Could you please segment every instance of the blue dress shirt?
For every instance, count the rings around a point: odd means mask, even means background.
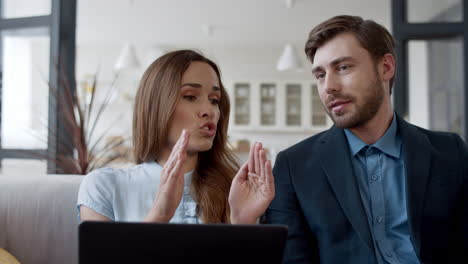
[[[354,172],[357,179],[362,200],[366,211],[374,243],[374,247],[378,263],[419,263],[412,244],[409,231],[406,201],[405,181],[406,177],[404,160],[402,154],[402,141],[398,131],[395,114],[392,123],[384,135],[374,145],[368,145],[346,128],[345,132],[352,156]]]

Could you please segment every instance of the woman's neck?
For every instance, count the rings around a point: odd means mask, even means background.
[[[182,171],[184,174],[189,172],[195,170],[196,167],[198,162],[198,153],[193,153],[187,152],[185,159],[185,160],[182,165]],[[160,157],[156,159],[156,162],[160,165],[164,167],[164,166],[169,158],[170,152],[171,151],[165,151]]]

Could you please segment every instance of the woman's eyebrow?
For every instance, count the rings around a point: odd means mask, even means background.
[[[201,84],[195,83],[186,83],[182,84],[182,87],[187,86],[189,86],[195,88],[201,88],[202,86]],[[220,91],[220,87],[218,86],[214,86],[212,87],[214,91]]]
[[[201,84],[195,83],[185,83],[181,85],[182,87],[187,86],[189,86],[195,88],[201,88],[202,86]]]

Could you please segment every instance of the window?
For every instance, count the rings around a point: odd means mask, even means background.
[[[468,2],[459,0],[430,1],[416,0],[396,0],[392,2],[392,23],[393,35],[397,41],[396,51],[397,59],[397,70],[393,93],[395,109],[401,116],[413,123],[434,130],[443,130],[457,133],[462,137],[466,139],[468,128],[467,118],[468,114],[468,66],[468,28],[464,22],[464,14],[468,14]]]
[[[37,160],[44,159],[45,153],[51,159],[47,163],[47,172],[57,173],[54,160],[57,155],[71,155],[70,147],[64,148],[65,143],[70,145],[70,141],[66,136],[63,125],[59,122],[56,98],[64,91],[59,78],[65,76],[74,88],[75,40],[76,8],[76,0],[0,0],[0,32],[1,40],[0,57],[2,61],[0,72],[0,103],[1,107],[0,124],[0,161],[6,159],[15,160],[22,159]],[[51,87],[55,87],[57,91],[49,90],[49,82]],[[60,66],[61,72],[56,71]]]
[[[3,56],[2,110],[1,115],[2,124],[1,129],[1,148],[20,149],[47,149],[47,143],[48,97],[49,59],[50,41],[48,28],[34,28],[30,29],[8,30],[2,31],[1,38],[1,44]]]

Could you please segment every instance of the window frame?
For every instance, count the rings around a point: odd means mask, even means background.
[[[2,148],[0,144],[0,167],[2,159],[43,159],[47,154],[47,173],[59,173],[58,169],[54,160],[59,156],[69,156],[73,155],[72,150],[64,147],[64,142],[73,142],[62,123],[60,117],[61,113],[58,108],[57,98],[61,98],[64,88],[59,79],[65,75],[69,82],[71,89],[76,89],[75,72],[76,4],[76,0],[51,0],[51,12],[49,15],[25,17],[6,18],[0,17],[0,33],[7,30],[16,30],[41,27],[48,28],[50,40],[49,75],[50,87],[57,87],[56,91],[49,88],[48,113],[48,132],[47,149],[20,149]],[[1,110],[3,82],[3,67],[1,58],[3,57],[2,43],[0,41],[0,112]],[[0,15],[2,12],[2,1],[0,0]],[[0,116],[0,130],[2,125],[1,114]],[[59,69],[64,72],[59,73]],[[2,139],[0,134],[0,143]]]
[[[393,35],[397,42],[396,49],[397,63],[396,76],[393,91],[394,103],[395,111],[403,117],[407,117],[409,112],[409,81],[408,76],[409,72],[408,55],[408,44],[410,40],[434,40],[460,37],[463,41],[463,55],[464,77],[464,117],[465,121],[464,130],[468,136],[468,40],[468,24],[465,22],[468,17],[468,1],[461,1],[463,21],[459,22],[408,22],[408,0],[391,0],[392,14],[392,27]]]

